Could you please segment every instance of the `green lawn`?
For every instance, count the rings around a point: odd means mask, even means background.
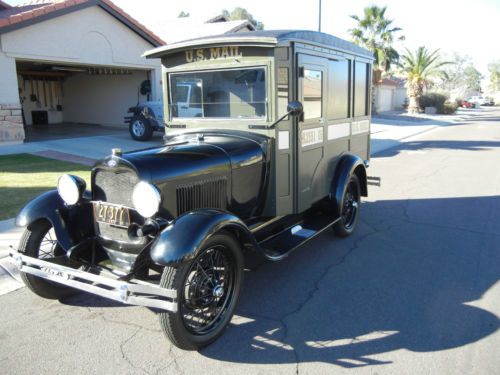
[[[8,219],[16,216],[19,211],[27,202],[43,192],[56,188],[58,178],[61,174],[68,173],[80,176],[87,182],[87,186],[90,186],[90,167],[78,164],[67,162],[26,154],[18,154],[14,155],[0,156],[0,220]]]

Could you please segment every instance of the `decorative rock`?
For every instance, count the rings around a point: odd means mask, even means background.
[[[0,121],[0,146],[3,142],[22,141],[25,137],[24,130],[22,124],[7,122],[9,121]]]
[[[22,104],[0,104],[1,109],[7,109],[20,110],[22,108],[21,105]]]
[[[5,119],[5,121],[8,121],[13,123],[22,124],[22,117],[20,116],[6,116]]]
[[[437,111],[436,107],[425,107],[425,114],[430,114],[432,115],[437,113]]]

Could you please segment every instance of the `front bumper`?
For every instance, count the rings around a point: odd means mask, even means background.
[[[160,287],[154,284],[134,279],[127,282],[99,274],[95,274],[81,270],[42,260],[11,251],[9,255],[16,263],[20,271],[26,273],[74,288],[126,304],[150,307],[177,313],[177,291],[173,289],[168,289]]]

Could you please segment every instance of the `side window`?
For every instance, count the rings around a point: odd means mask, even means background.
[[[350,79],[350,61],[346,60],[342,61],[330,60],[328,64],[329,73],[328,92],[328,119],[339,119],[348,118],[350,114],[349,107]]]
[[[322,117],[322,72],[308,69],[304,69],[303,88],[303,101],[304,119],[309,119],[318,118]]]
[[[367,90],[368,86],[368,69],[369,65],[365,63],[355,62],[354,87],[354,116],[364,116],[368,114],[367,111],[368,107],[367,104],[368,94]]]

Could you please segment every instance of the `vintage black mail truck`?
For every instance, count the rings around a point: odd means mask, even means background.
[[[17,225],[26,227],[18,249],[11,254],[19,267],[26,285],[40,297],[60,299],[81,290],[128,304],[147,306],[157,311],[166,336],[181,349],[198,349],[211,343],[221,335],[235,312],[243,280],[245,252],[252,252],[270,261],[279,261],[301,245],[328,229],[342,237],[350,235],[358,223],[361,196],[367,196],[367,168],[370,152],[370,106],[372,53],[331,35],[307,31],[262,31],[203,38],[165,46],[145,53],[148,58],[161,58],[164,69],[164,113],[166,132],[164,143],[156,147],[125,153],[117,149],[93,167],[89,190],[82,178],[72,175],[61,175],[56,189],[43,194],[27,204],[17,216]]]

